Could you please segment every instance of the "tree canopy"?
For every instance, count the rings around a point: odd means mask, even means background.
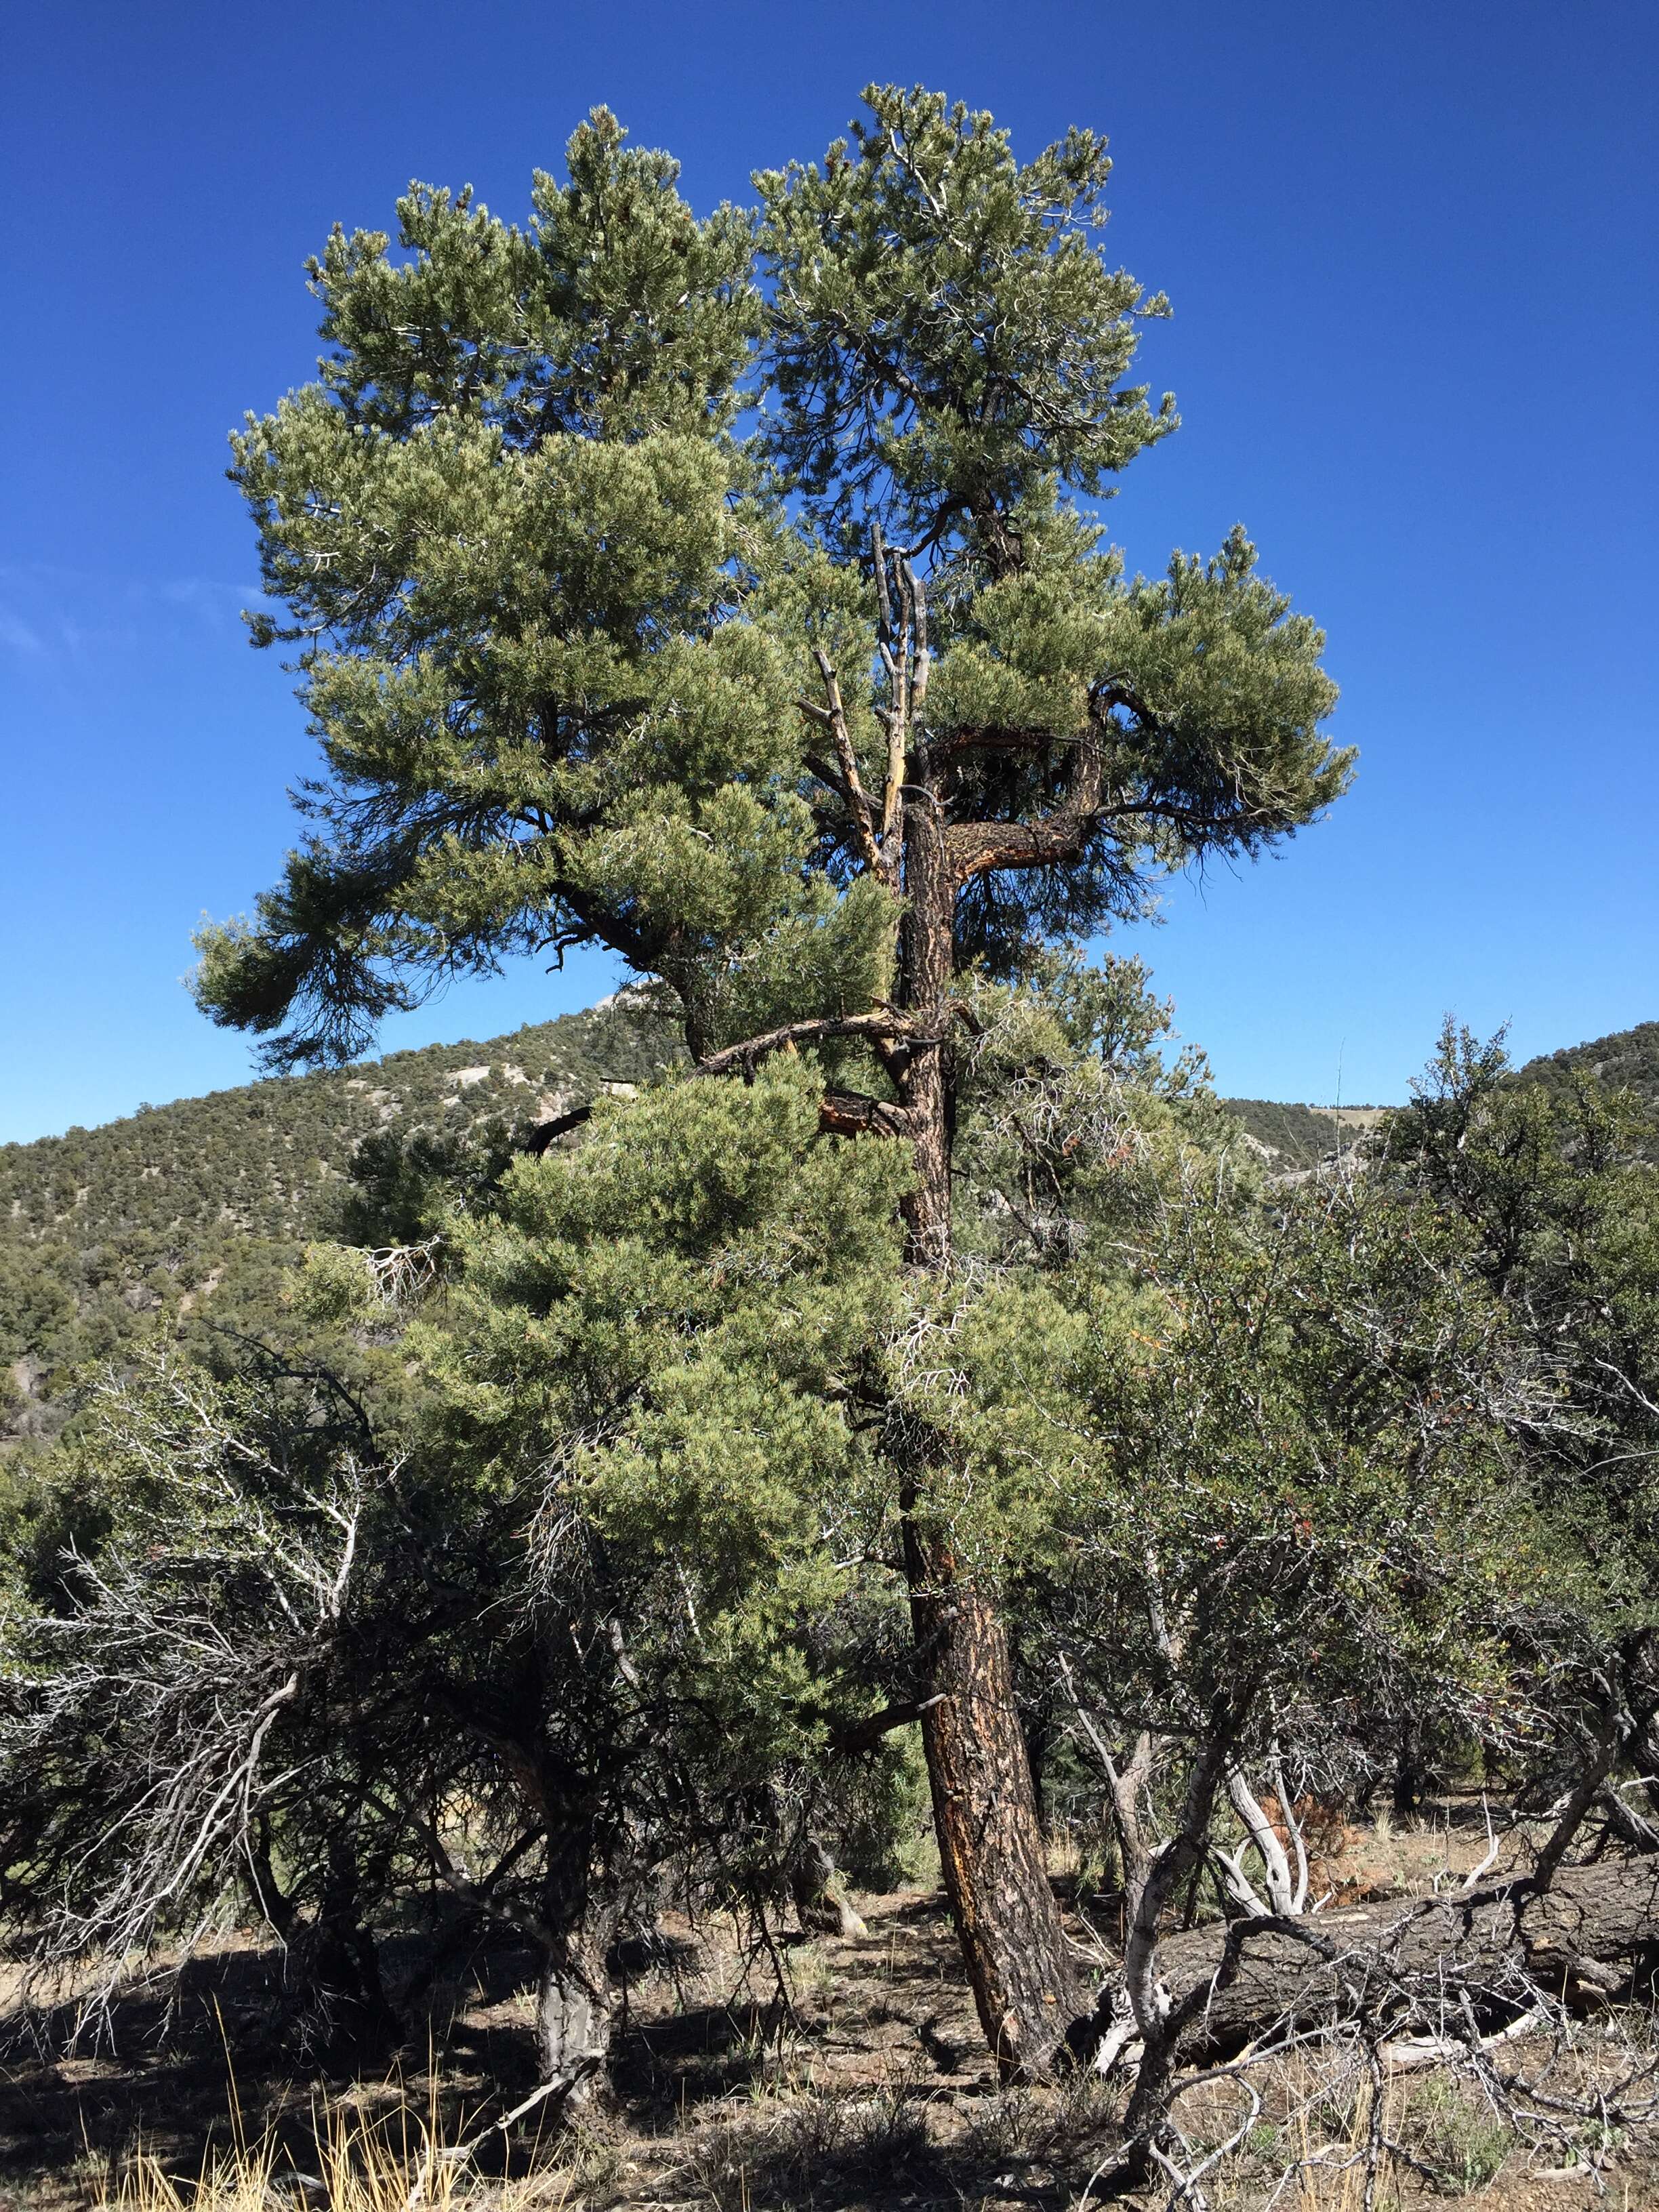
[[[1176,554],[1162,580],[1129,579],[1085,500],[1176,425],[1128,377],[1143,322],[1167,309],[1101,254],[1105,143],[1079,130],[1023,167],[994,121],[922,89],[872,87],[851,143],[755,179],[758,209],[694,217],[665,156],[630,150],[604,110],[572,138],[565,185],[538,178],[527,232],[418,185],[400,205],[402,263],[380,234],[337,234],[312,272],[331,349],[319,380],[235,440],[235,471],[258,528],[267,591],[289,618],[255,618],[256,638],[294,641],[328,772],[301,799],[318,825],[250,924],[206,933],[198,994],[214,1018],[265,1034],[273,1066],[350,1054],[410,993],[518,951],[605,944],[674,1005],[698,1074],[750,1073],[766,1053],[810,1042],[827,1054],[824,1127],[908,1143],[905,1259],[934,1275],[951,1268],[960,1039],[977,982],[1036,974],[1051,942],[1141,911],[1159,874],[1212,851],[1252,854],[1309,822],[1345,787],[1351,763],[1320,732],[1334,700],[1317,629],[1261,576],[1242,528],[1210,559]],[[1006,2072],[1047,2070],[1072,2007],[1073,1970],[1045,1875],[1028,1759],[1012,1717],[1007,1637],[990,1596],[960,1579],[944,1433],[890,1425],[915,1638],[930,1681],[922,1726],[945,1869],[985,2034]]]
[[[1037,937],[1135,910],[1159,872],[1210,850],[1256,851],[1310,819],[1344,788],[1351,763],[1319,734],[1334,700],[1316,628],[1261,578],[1242,530],[1211,559],[1178,555],[1161,579],[1129,578],[1085,506],[1176,419],[1127,380],[1143,321],[1167,310],[1101,256],[1105,143],[1079,131],[1023,167],[993,121],[926,92],[871,88],[868,119],[821,161],[758,176],[759,210],[691,213],[667,155],[635,150],[602,109],[570,140],[565,184],[538,174],[525,229],[425,185],[399,202],[399,235],[337,230],[311,270],[328,349],[318,379],[237,434],[234,471],[257,525],[270,613],[251,618],[255,642],[292,644],[326,770],[301,797],[313,828],[251,922],[207,934],[198,990],[214,1018],[261,1032],[276,1066],[355,1054],[387,1010],[512,952],[597,941],[673,990],[696,1055],[787,1021],[865,1012],[891,990],[906,810],[924,751],[959,889],[956,957],[1010,963]]]

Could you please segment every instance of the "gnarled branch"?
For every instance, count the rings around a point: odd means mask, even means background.
[[[915,1026],[902,1015],[890,1009],[855,1015],[819,1018],[787,1024],[724,1048],[698,1061],[690,1072],[694,1077],[720,1076],[739,1069],[749,1073],[761,1057],[804,1043],[842,1037],[888,1040],[911,1036]]]

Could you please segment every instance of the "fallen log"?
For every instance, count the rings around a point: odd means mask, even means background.
[[[1193,2006],[1181,2037],[1180,2057],[1188,2062],[1224,2058],[1287,2022],[1304,2028],[1367,2016],[1380,2026],[1395,2018],[1465,2027],[1473,2014],[1485,2027],[1501,2027],[1540,1994],[1576,2008],[1648,1995],[1659,1974],[1659,1861],[1647,1857],[1560,1869],[1543,1893],[1526,1881],[1487,1884],[1473,1893],[1365,1904],[1291,1919],[1267,1917],[1170,1936],[1158,1946],[1158,1971],[1175,2011]]]

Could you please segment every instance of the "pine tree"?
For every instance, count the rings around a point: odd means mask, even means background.
[[[1101,255],[1105,142],[1079,129],[1023,167],[993,121],[921,90],[872,88],[868,119],[815,164],[759,175],[759,210],[693,217],[666,155],[632,150],[602,109],[570,141],[566,185],[538,175],[528,231],[423,186],[400,202],[402,259],[380,234],[334,234],[312,272],[331,349],[319,380],[237,436],[234,471],[258,526],[266,589],[290,618],[254,617],[256,642],[293,641],[328,773],[301,798],[313,830],[253,919],[205,936],[198,994],[214,1018],[264,1034],[272,1066],[350,1055],[386,1012],[511,952],[599,943],[672,994],[701,1071],[738,1075],[787,1044],[824,1054],[823,1129],[908,1143],[907,1261],[922,1279],[952,1267],[951,1155],[967,973],[1017,977],[1048,944],[1144,911],[1158,878],[1206,854],[1254,854],[1314,818],[1346,786],[1351,762],[1318,733],[1334,700],[1318,630],[1262,578],[1241,529],[1210,560],[1176,555],[1162,579],[1129,578],[1086,505],[1177,419],[1127,379],[1143,321],[1168,309]],[[1073,1995],[994,1602],[958,1560],[936,1480],[943,1440],[901,1420],[891,1431],[942,1861],[986,2034],[1006,2071],[1042,2072],[1066,2027]]]

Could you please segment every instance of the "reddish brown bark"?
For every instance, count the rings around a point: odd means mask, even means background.
[[[1026,1747],[1014,1698],[1008,1636],[994,1601],[962,1575],[949,1540],[931,1510],[927,1466],[903,1467],[904,1553],[915,1638],[927,1702],[921,1723],[943,1875],[986,2039],[1005,2076],[1034,2078],[1048,2073],[1078,2008],[1076,1984],[1047,1869]],[[915,793],[906,810],[901,994],[911,1030],[892,1065],[916,1160],[916,1183],[906,1204],[908,1258],[915,1268],[943,1274],[951,1265],[951,1152],[954,1116],[951,1017],[957,878],[924,749],[918,746],[910,767]]]
[[[897,1093],[896,1102],[831,1091],[820,1105],[821,1127],[840,1135],[882,1134],[909,1142],[917,1173],[904,1205],[908,1263],[919,1273],[943,1275],[951,1267],[951,1152],[954,1127],[955,921],[957,893],[976,874],[1073,862],[1083,854],[1103,812],[1099,721],[1128,696],[1103,687],[1091,702],[1090,726],[1069,750],[1067,787],[1050,811],[1030,823],[951,819],[956,764],[967,750],[1051,751],[1052,733],[994,728],[956,734],[932,751],[924,716],[931,661],[926,592],[908,556],[894,554],[872,534],[881,654],[887,674],[887,765],[880,792],[866,788],[836,670],[824,651],[817,655],[823,698],[798,703],[829,741],[834,756],[808,755],[810,773],[833,795],[854,858],[902,899],[896,1010],[791,1024],[703,1060],[701,1073],[750,1066],[760,1053],[815,1036],[862,1035],[872,1044]],[[914,1438],[899,1448],[904,1557],[921,1681],[918,1698],[945,1884],[987,2039],[1007,2075],[1046,2074],[1077,2011],[1079,1992],[1048,1875],[1028,1754],[1014,1699],[1008,1637],[993,1598],[962,1574],[934,1496],[927,1442]]]
[[[959,1576],[946,1552],[925,1543],[913,1514],[906,1527],[906,1554],[914,1634],[934,1698],[921,1716],[941,1867],[981,2027],[1000,2070],[1009,2078],[1040,2078],[1048,2074],[1079,2007],[1077,1986],[1047,1870],[1029,1763],[1014,1698],[1007,1636],[995,1604]]]

